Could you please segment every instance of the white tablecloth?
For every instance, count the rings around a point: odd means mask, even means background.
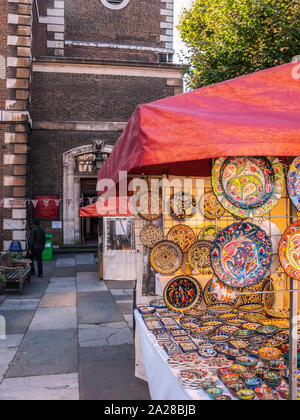
[[[166,353],[160,345],[157,342],[154,336],[147,328],[140,313],[135,309],[135,315],[137,331],[140,337],[144,363],[149,388],[152,400],[208,400],[209,398],[207,394],[202,390],[194,390],[181,387],[177,380],[177,376],[178,370],[169,367],[166,361],[168,357]],[[224,387],[224,393],[228,394],[222,383],[218,380],[218,386]]]

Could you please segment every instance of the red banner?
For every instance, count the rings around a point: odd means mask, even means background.
[[[31,201],[37,201],[36,205],[34,209],[34,215],[36,218],[43,219],[57,219],[58,217],[58,208],[56,202],[58,198],[57,196],[53,195],[38,195],[40,196],[35,196],[35,199]]]

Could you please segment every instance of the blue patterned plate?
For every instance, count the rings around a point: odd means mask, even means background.
[[[291,164],[287,175],[287,187],[289,196],[291,200],[299,212],[300,210],[300,157],[296,157]]]
[[[254,285],[266,276],[270,267],[272,259],[272,245],[265,232],[257,226],[250,223],[234,223],[222,231],[217,237],[216,241],[213,243],[211,251],[211,264],[215,273],[222,282],[231,287],[245,287]]]

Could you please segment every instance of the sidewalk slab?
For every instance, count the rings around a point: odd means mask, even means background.
[[[1,306],[1,310],[7,311],[12,310],[36,310],[37,307],[39,303],[39,299],[9,299],[4,302]]]
[[[105,280],[105,282],[109,289],[134,289],[135,281],[123,281],[109,280]]]
[[[75,307],[76,305],[76,295],[75,291],[70,293],[58,293],[54,294],[50,293],[44,295],[40,302],[39,307]]]
[[[56,261],[56,267],[67,267],[65,266],[75,267],[76,263],[76,261],[75,257],[58,257]]]
[[[28,328],[33,318],[35,311],[21,310],[13,310],[5,311],[1,310],[0,312],[0,316],[4,316],[6,323],[6,334],[24,334]]]
[[[117,323],[111,323],[96,325],[79,325],[79,345],[82,347],[94,347],[112,345],[133,344],[133,335],[131,330],[130,330],[125,322],[119,322]]]
[[[80,364],[79,376],[80,388],[80,400],[86,400],[150,400],[150,397],[147,383],[139,379],[134,376],[135,365],[135,361],[131,359],[127,360],[118,360],[104,361],[96,363],[84,363]]]
[[[74,373],[73,374],[55,375],[40,376],[20,378],[9,378],[5,379],[0,386],[0,400],[79,400],[78,374]]]
[[[85,292],[108,291],[108,289],[104,282],[99,280],[98,274],[93,272],[79,272],[81,273],[77,273],[77,291],[80,292]]]
[[[5,349],[19,347],[23,339],[24,335],[25,334],[7,334],[4,340],[2,339],[0,339],[0,349]]]
[[[29,327],[29,331],[46,330],[58,330],[62,329],[64,330],[73,329],[77,329],[76,308],[74,307],[42,307],[37,310],[33,319]]]
[[[114,301],[111,296],[110,292],[81,292],[77,294],[77,302],[78,324],[96,324],[105,323],[120,322],[124,321],[122,315]]]
[[[80,265],[82,264],[86,265],[90,265],[94,264],[95,259],[93,254],[78,254],[80,255],[76,255],[75,259],[76,263],[76,265]]]
[[[135,355],[134,344],[125,344],[121,345],[115,345],[95,347],[79,347],[79,363],[93,363],[105,361],[118,360],[135,360]]]
[[[0,379],[1,381],[3,377],[8,369],[10,364],[14,358],[16,354],[18,349],[16,348],[11,348],[7,349],[3,348],[5,349],[0,349]]]
[[[13,364],[9,369],[6,375],[7,378],[12,377],[22,377],[44,375],[56,375],[68,373],[74,373],[78,372],[78,351],[77,330],[72,329],[70,330],[58,330],[36,331],[29,331],[26,335],[16,356]]]

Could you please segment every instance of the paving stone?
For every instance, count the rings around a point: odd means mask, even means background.
[[[65,258],[59,257],[56,261],[56,267],[62,267],[68,266],[75,267],[76,263],[75,257],[63,257]]]
[[[133,301],[117,301],[118,308],[119,308],[123,315],[124,314],[132,314],[133,310]]]
[[[86,265],[90,265],[94,264],[95,259],[93,254],[79,254],[75,256],[76,261],[76,265],[80,265],[82,264]]]
[[[52,274],[55,277],[75,277],[76,275],[76,267],[55,267]]]
[[[52,293],[52,294],[59,293],[72,293],[76,292],[76,288],[75,279],[71,277],[69,278],[51,278],[50,282],[45,292],[45,294]]]
[[[20,348],[14,360],[13,366],[10,367],[5,377],[21,377],[43,375],[55,375],[69,373],[74,373],[78,372],[78,347],[77,330],[72,329],[70,330],[29,331],[24,338]]]
[[[129,328],[133,329],[133,315],[132,313],[130,314],[123,314],[124,317],[129,327]]]
[[[82,272],[93,272],[97,273],[99,279],[99,268],[97,264],[88,265],[84,264],[79,264],[81,265],[77,265],[76,268],[77,273]]]
[[[16,354],[18,349],[16,348],[0,348],[0,376],[4,376]]]
[[[120,360],[104,361],[96,363],[81,363],[79,370],[80,394],[81,400],[150,400],[150,396],[147,383],[139,379],[134,376],[135,365],[135,361],[131,359],[127,360]]]
[[[78,374],[73,373],[71,374],[39,376],[20,378],[5,378],[0,386],[0,400],[79,400]]]
[[[7,334],[5,338],[6,339],[0,339],[0,349],[5,348],[10,348],[19,347],[23,339],[24,335],[25,334]]]
[[[128,298],[133,296],[133,290],[131,289],[111,289],[110,292],[114,297],[124,296]]]
[[[114,345],[94,347],[79,347],[79,363],[92,363],[104,361],[119,360],[135,360],[135,355],[134,344],[125,344],[121,345]]]
[[[72,293],[59,293],[53,294],[51,293],[45,294],[41,301],[39,307],[72,307],[76,306],[76,293],[74,292]]]
[[[79,325],[78,331],[79,337],[79,345],[83,347],[90,347],[101,346],[114,345],[129,344],[133,343],[133,337],[132,332],[124,321],[119,323],[111,323],[96,325]]]
[[[11,299],[15,300],[17,296],[21,299],[41,299],[47,287],[48,283],[45,279],[41,282],[35,282],[27,284],[27,283],[24,284],[23,295],[21,296],[16,292],[10,292],[6,291],[6,300]],[[0,310],[2,306],[3,305],[1,305]]]
[[[9,311],[10,310],[35,310],[37,307],[39,303],[39,299],[9,299],[1,305],[1,310]]]
[[[45,330],[68,329],[72,329],[77,327],[76,308],[74,307],[42,307],[37,310],[29,328],[30,331],[35,330]]]
[[[28,328],[34,315],[35,311],[19,310],[14,310],[4,311],[0,310],[0,316],[4,316],[6,323],[6,334],[24,334]]]
[[[83,292],[104,291],[108,291],[108,289],[104,282],[99,280],[97,273],[89,272],[83,272],[77,274],[77,291],[79,292]]]
[[[112,298],[110,292],[85,292],[77,294],[77,302],[78,324],[95,324],[117,322],[122,322],[123,318],[121,313],[116,304]]]
[[[76,277],[71,276],[69,277],[51,277],[49,283],[49,285],[53,285],[66,286],[73,286],[75,285]]]
[[[105,280],[105,282],[109,289],[133,289],[135,284],[135,281],[123,281],[109,280]]]

